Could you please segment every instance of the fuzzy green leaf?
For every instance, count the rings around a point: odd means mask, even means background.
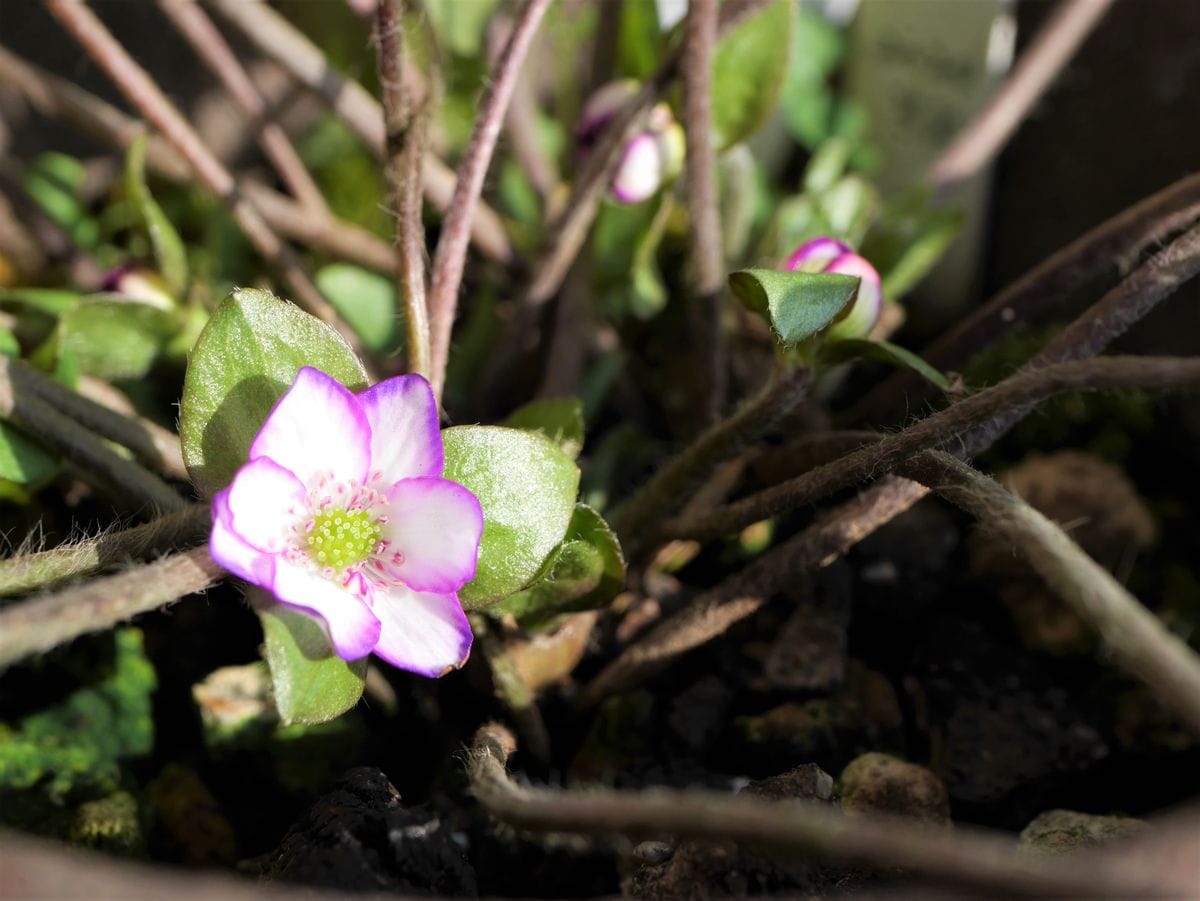
[[[584,442],[584,425],[581,399],[574,397],[560,397],[532,401],[513,412],[502,424],[507,427],[540,433],[560,447],[563,452],[573,459],[578,457]]]
[[[745,306],[767,318],[779,338],[785,345],[792,346],[826,328],[855,297],[860,279],[855,276],[827,273],[793,272],[765,269],[749,269],[730,274],[729,281],[733,292]]]
[[[904,348],[886,341],[862,339],[844,339],[829,342],[822,348],[821,357],[824,362],[834,363],[856,358],[870,358],[895,366],[909,369],[944,391],[953,389],[950,380],[941,372],[914,353]]]
[[[132,141],[127,152],[125,174],[125,190],[151,243],[158,271],[162,276],[171,295],[177,300],[184,297],[188,284],[188,265],[185,247],[175,228],[154,199],[147,185],[145,175],[145,161],[147,149],[147,137],[143,131]]]
[[[58,333],[58,349],[60,354],[70,357],[81,373],[105,379],[135,379],[146,375],[171,337],[177,332],[181,322],[176,314],[148,304],[99,296],[82,301],[61,315]]]
[[[485,523],[476,576],[459,594],[468,610],[482,608],[526,587],[540,572],[546,560],[564,538],[573,513],[580,475],[578,467],[556,444],[538,434],[502,427],[468,426],[444,430],[445,466],[444,477],[467,487],[480,499]]]
[[[400,321],[397,312],[396,288],[393,281],[377,273],[346,263],[335,263],[323,267],[316,272],[314,279],[317,286],[360,338],[368,349],[378,354],[388,354],[396,352],[401,343]]]
[[[712,101],[713,125],[719,147],[724,149],[747,138],[764,125],[774,109],[787,73],[791,36],[791,3],[787,0],[780,1],[751,16],[719,43],[713,56]]]
[[[347,662],[334,654],[324,629],[314,617],[278,604],[258,610],[265,638],[263,654],[271,671],[275,703],[283,724],[316,724],[332,720],[354,706],[362,695],[368,658]]]
[[[367,380],[361,363],[342,337],[329,326],[268,292],[252,289],[237,289],[223,300],[200,335],[189,360],[181,403],[180,431],[184,460],[199,492],[208,497],[231,481],[238,468],[246,462],[250,445],[274,405],[292,383],[299,369],[307,364],[323,371],[353,391],[364,390]]]

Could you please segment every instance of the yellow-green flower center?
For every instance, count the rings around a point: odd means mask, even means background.
[[[308,534],[308,551],[311,559],[323,568],[330,567],[340,573],[349,567],[366,560],[380,539],[382,532],[381,525],[365,510],[348,510],[340,508],[325,509],[315,515],[312,528]]]

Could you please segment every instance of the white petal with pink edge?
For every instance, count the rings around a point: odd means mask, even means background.
[[[273,584],[267,586],[280,601],[316,614],[324,621],[335,653],[344,660],[361,659],[372,651],[381,634],[381,624],[366,602],[352,591],[311,571],[277,558]]]
[[[419,375],[404,375],[381,381],[358,395],[357,399],[367,418],[372,434],[370,470],[381,472],[386,485],[402,479],[441,475],[443,468],[443,450],[436,403],[429,383]]]
[[[424,478],[399,481],[389,489],[387,519],[381,536],[389,543],[379,556],[379,561],[393,575],[416,591],[455,592],[474,576],[483,526],[483,515],[479,502],[473,493],[459,484],[441,478]]]
[[[374,595],[374,611],[382,623],[382,630],[375,651],[376,655],[396,667],[428,677],[435,678],[462,666],[469,656],[473,638],[467,618],[456,595],[412,591],[401,585],[387,589],[377,588]]]
[[[257,585],[271,584],[274,574],[274,557],[255,548],[243,541],[234,530],[228,504],[229,488],[215,495],[213,502],[213,526],[209,541],[209,554],[214,561],[240,578]]]
[[[250,460],[268,456],[307,485],[318,475],[330,473],[336,481],[365,480],[370,459],[371,429],[357,399],[350,391],[326,374],[310,367],[302,367],[292,385],[272,410],[250,449]]]
[[[269,457],[261,457],[241,467],[226,492],[228,509],[231,515],[230,527],[243,541],[264,552],[277,553],[283,550],[293,523],[300,514],[300,507],[305,500],[305,488],[292,472],[284,468]]]

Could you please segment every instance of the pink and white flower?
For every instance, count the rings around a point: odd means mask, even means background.
[[[828,338],[864,338],[872,331],[882,315],[883,303],[881,279],[874,267],[844,242],[828,237],[817,237],[799,246],[790,256],[783,267],[789,271],[822,272],[859,276],[860,284],[855,298],[824,333]]]
[[[662,184],[678,175],[682,167],[685,141],[682,129],[665,103],[659,103],[649,114],[645,129],[627,143],[611,186],[612,197],[622,203],[630,204],[642,202],[655,194]],[[586,157],[600,141],[606,128],[618,115],[625,105],[641,89],[637,81],[619,80],[605,85],[596,90],[585,104],[575,134],[576,147],[581,158]]]
[[[270,413],[250,448],[249,462],[239,469],[231,484],[213,497],[212,559],[236,575],[271,592],[280,602],[320,618],[338,656],[350,661],[373,653],[400,668],[434,678],[462,665],[468,657],[473,637],[456,592],[474,576],[484,520],[478,499],[463,486],[442,478],[443,450],[436,405],[429,383],[416,374],[388,379],[356,395],[321,371],[305,366]]]

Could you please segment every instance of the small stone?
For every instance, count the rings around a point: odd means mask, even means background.
[[[1019,839],[1020,845],[1032,852],[1044,855],[1059,855],[1093,847],[1114,840],[1137,834],[1149,825],[1139,819],[1122,816],[1104,816],[1059,809],[1042,812],[1021,831]]]
[[[859,756],[844,769],[840,777],[842,809],[849,815],[887,814],[905,817],[939,826],[950,825],[948,793],[945,784],[930,769],[884,753],[871,752]]]

